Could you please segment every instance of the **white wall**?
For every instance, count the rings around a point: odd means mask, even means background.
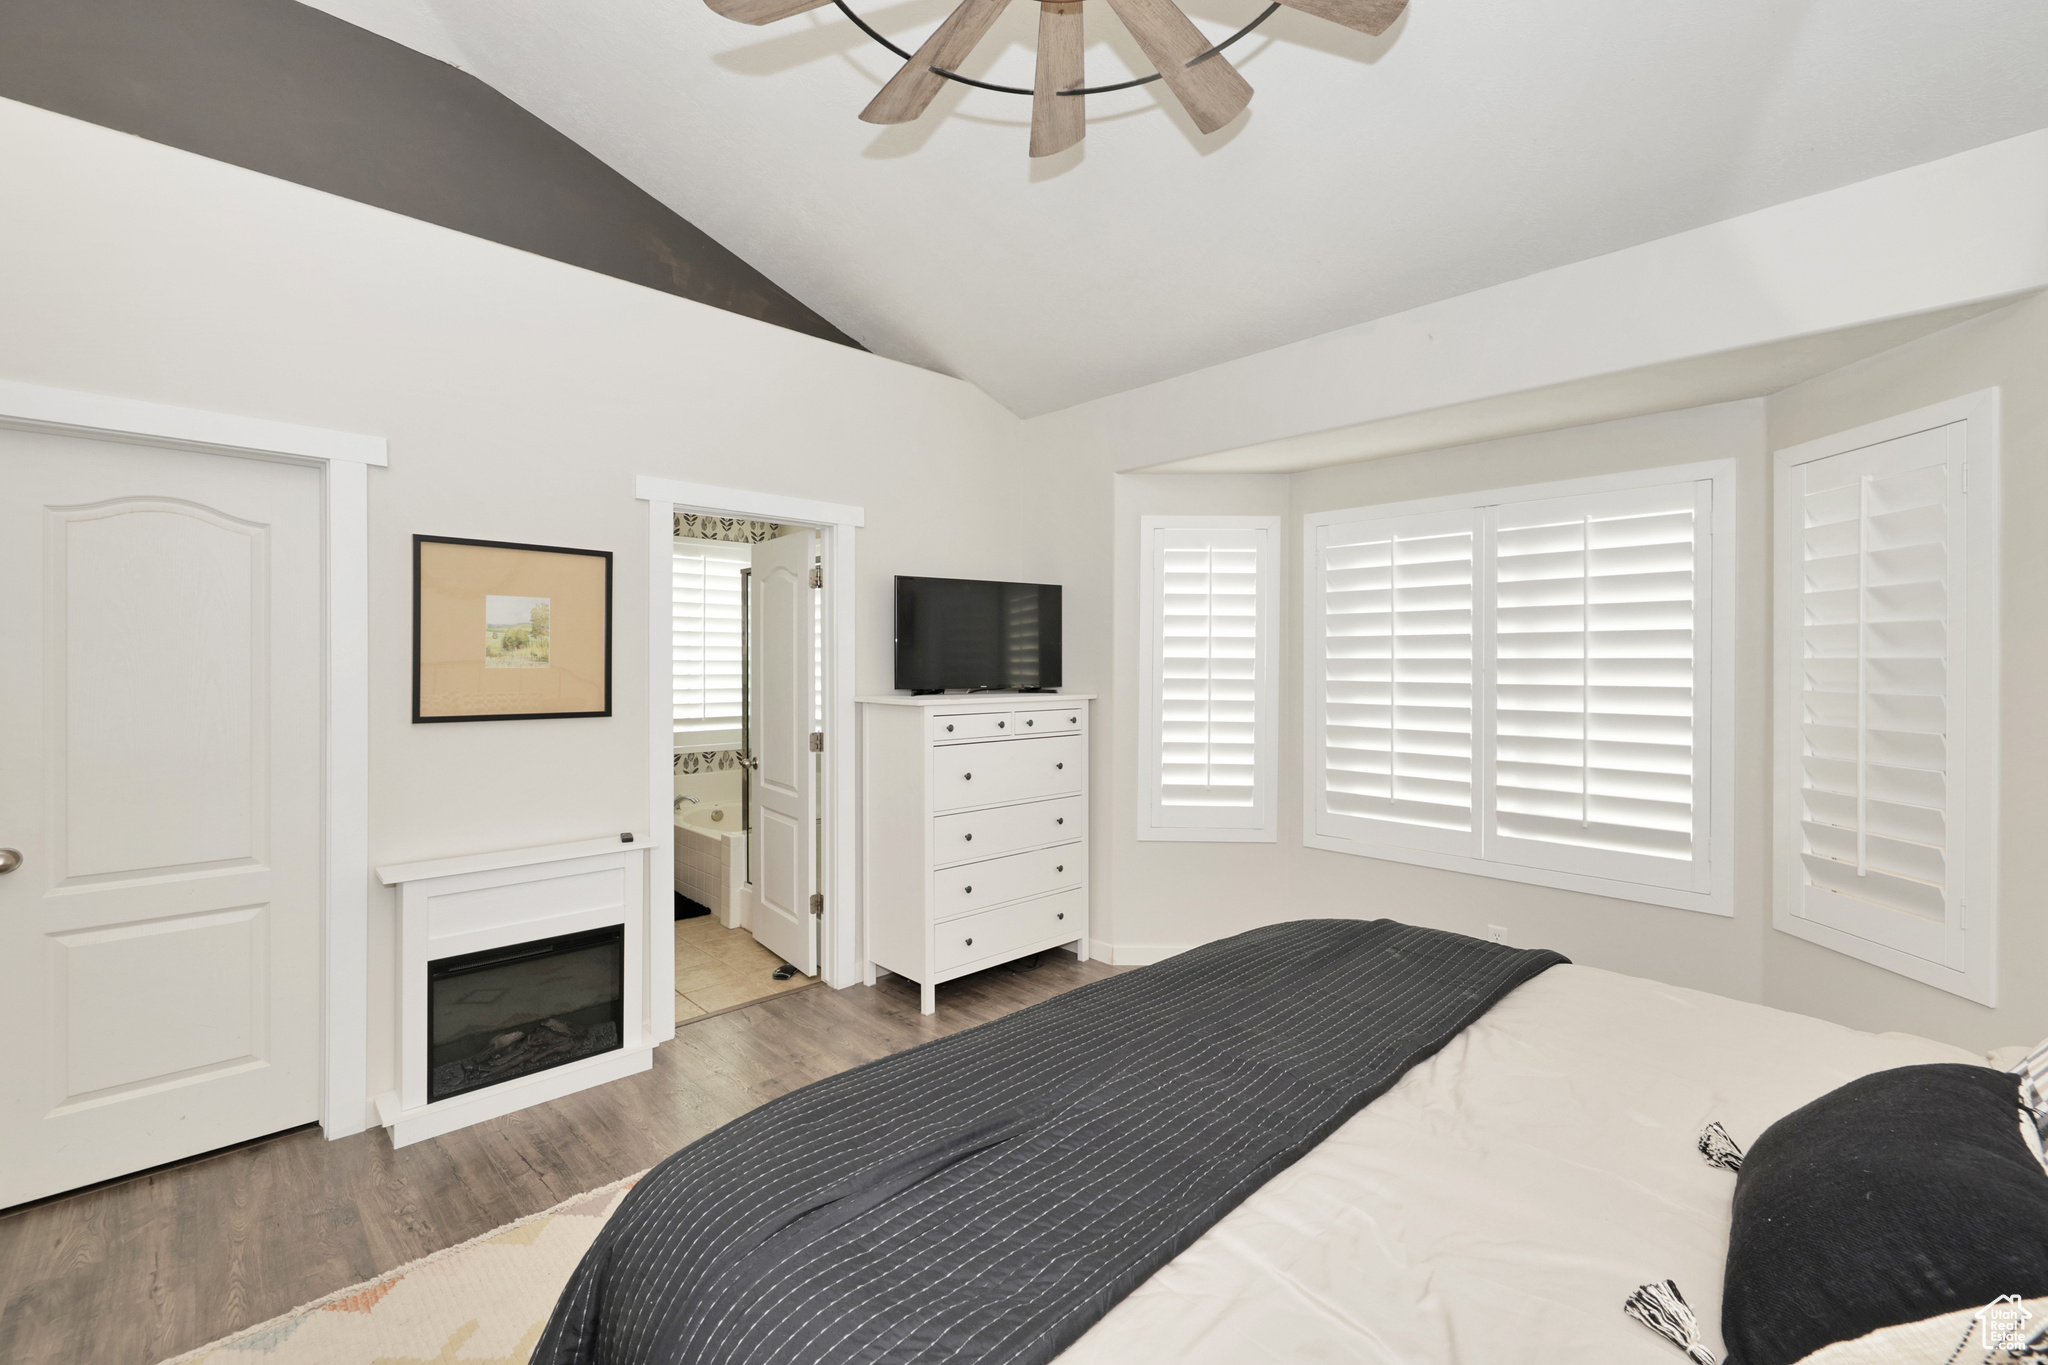
[[[1996,385],[2003,391],[2002,658],[1999,1006],[1993,1010],[1774,930],[1766,937],[1764,1001],[1868,1029],[1909,1031],[1978,1048],[2037,1042],[2048,1033],[2048,997],[2039,972],[2048,958],[2048,916],[2041,891],[2048,881],[2048,712],[2042,705],[2048,669],[2048,541],[2036,514],[2048,514],[2048,297],[2037,297],[1775,395],[1769,402],[1769,443],[1774,450]]]
[[[1466,431],[1430,444],[1475,440],[1502,430],[1507,405],[1525,432],[1618,415],[1728,398],[1762,395],[1788,382],[1730,389],[1805,362],[1805,347],[1787,344],[2048,287],[2048,130],[2042,130],[1099,399],[1033,420],[1028,426],[1060,440],[1098,442],[1125,471],[1226,451],[1309,442],[1300,463],[1239,466],[1298,469],[1358,456],[1338,448],[1370,425],[1392,424],[1474,410]],[[1623,375],[1651,404],[1627,408],[1627,393],[1603,381]],[[1759,349],[1776,358],[1759,370],[1739,360]]]
[[[0,377],[387,436],[391,466],[370,472],[371,858],[376,865],[610,834],[647,824],[647,508],[631,495],[639,473],[862,505],[857,665],[862,689],[890,686],[890,577],[899,572],[1067,582],[1075,630],[1068,643],[1068,679],[1077,688],[1096,681],[1108,579],[1069,571],[1088,536],[1079,520],[1045,531],[1083,491],[1057,451],[1018,467],[1014,418],[967,384],[22,105],[0,100],[0,148],[7,208],[0,225]],[[410,536],[418,532],[614,550],[614,716],[605,719],[415,726],[410,720]],[[391,906],[380,888],[373,899],[370,1092],[391,1085]]]

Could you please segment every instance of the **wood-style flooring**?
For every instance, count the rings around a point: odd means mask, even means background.
[[[150,1365],[637,1171],[749,1109],[811,1081],[997,1017],[1115,971],[1053,951],[1031,972],[998,968],[939,987],[939,1013],[920,1016],[916,986],[897,978],[839,991],[817,985],[684,1024],[657,1052],[652,1071],[396,1151],[380,1130],[329,1143],[315,1130],[300,1131],[0,1216],[0,1361],[17,1365]]]

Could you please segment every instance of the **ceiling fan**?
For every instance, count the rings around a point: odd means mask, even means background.
[[[841,0],[705,0],[721,16],[753,25],[767,24],[834,3],[873,39],[907,60],[860,114],[861,120],[878,124],[907,123],[922,115],[947,80],[996,91],[1032,96],[1033,108],[1030,156],[1041,158],[1077,145],[1085,135],[1085,96],[1163,80],[1203,134],[1223,128],[1249,104],[1253,89],[1221,52],[1272,15],[1282,4],[1376,37],[1401,15],[1409,0],[1277,0],[1249,24],[1213,46],[1173,0],[1106,0],[1158,73],[1093,89],[1084,86],[1083,0],[1041,0],[1034,87],[999,86],[960,75],[958,69],[1008,6],[1009,0],[964,0],[914,54],[905,52],[873,29]]]

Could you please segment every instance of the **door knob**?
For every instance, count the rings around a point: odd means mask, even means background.
[[[13,872],[22,864],[23,858],[18,850],[11,848],[0,848],[0,875]]]

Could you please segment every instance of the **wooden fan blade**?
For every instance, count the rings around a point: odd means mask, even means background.
[[[1408,0],[1281,0],[1284,4],[1301,11],[1374,36],[1379,36],[1397,20],[1406,8]]]
[[[858,116],[864,121],[880,124],[911,122],[923,113],[946,81],[931,71],[932,66],[955,71],[1001,15],[1009,0],[964,0]]]
[[[1254,91],[1223,55],[1213,56],[1190,68],[1187,63],[1213,46],[1171,0],[1109,0],[1112,8],[1202,132],[1211,133],[1229,123],[1247,106]]]
[[[1059,96],[1056,91],[1078,89],[1084,84],[1084,50],[1082,0],[1042,0],[1039,25],[1030,150],[1031,157],[1041,157],[1061,152],[1079,143],[1085,135],[1085,96]]]
[[[708,7],[725,18],[753,25],[763,25],[829,4],[833,0],[706,0]]]

